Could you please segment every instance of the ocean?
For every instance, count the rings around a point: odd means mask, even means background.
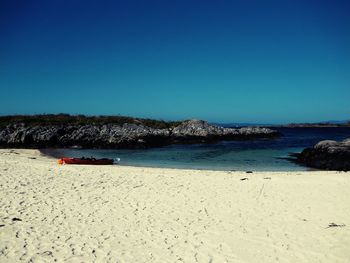
[[[120,158],[119,165],[125,165],[151,167],[182,168],[183,169],[205,169],[214,170],[237,171],[305,171],[310,169],[304,166],[294,163],[288,159],[290,153],[300,153],[304,148],[312,146],[320,140],[341,140],[350,137],[350,127],[325,127],[323,128],[274,128],[283,134],[280,138],[272,139],[261,139],[241,141],[222,141],[210,144],[172,145],[157,148],[145,149],[120,150],[102,149],[51,149],[45,152],[55,157],[80,157],[111,158]]]

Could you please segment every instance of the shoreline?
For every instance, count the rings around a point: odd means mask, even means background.
[[[114,165],[110,166],[58,165],[55,159],[41,154],[38,150],[0,149],[0,262],[52,262],[56,260],[60,262],[197,262],[346,262],[350,257],[350,191],[350,173],[333,171],[257,172],[250,174],[239,172],[139,167]]]
[[[280,157],[276,159],[282,159],[286,160],[291,163],[296,164],[301,168],[305,168],[302,170],[262,170],[246,169],[242,170],[234,169],[217,169],[203,168],[193,167],[195,168],[183,167],[159,166],[153,165],[145,166],[141,164],[140,165],[134,164],[128,164],[118,163],[113,165],[116,165],[126,167],[133,167],[157,169],[168,169],[196,171],[197,170],[202,171],[225,172],[282,172],[304,172],[323,171],[318,169],[306,166],[289,157],[280,158]],[[44,148],[40,149],[36,149],[43,155],[56,160],[64,157],[64,155],[58,155],[59,151],[70,150],[74,150],[76,149],[64,148]],[[111,149],[78,149],[81,150],[109,150],[114,151]],[[113,158],[108,156],[107,156],[109,158]]]

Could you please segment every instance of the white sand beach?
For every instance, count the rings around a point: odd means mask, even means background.
[[[56,160],[41,155],[38,150],[12,150],[2,149],[0,153],[0,262],[214,262],[350,262],[350,172],[256,172],[252,173],[167,169],[115,166],[81,166],[57,165]]]

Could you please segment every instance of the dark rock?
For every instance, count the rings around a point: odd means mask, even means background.
[[[12,218],[12,221],[22,221],[22,219],[18,218]]]
[[[255,139],[256,138],[272,138],[280,135],[279,133],[271,129],[255,127],[241,128],[239,129],[227,128],[211,125],[204,121],[198,120],[192,120],[184,122],[172,129],[165,128],[161,129],[148,127],[141,124],[126,123],[122,125],[112,124],[94,125],[90,124],[82,125],[42,125],[30,126],[20,123],[10,124],[0,130],[0,147],[7,147],[42,148],[55,147],[74,147],[97,148],[143,148],[161,146],[176,143],[186,143],[209,142],[220,140]]]
[[[302,163],[308,166],[315,168],[327,170],[350,171],[350,139],[346,139],[346,140],[339,142],[329,140],[321,141],[311,148],[306,148],[297,156],[297,160]]]

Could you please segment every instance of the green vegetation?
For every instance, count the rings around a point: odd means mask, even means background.
[[[124,116],[90,116],[80,115],[58,114],[45,114],[41,115],[22,115],[0,116],[0,127],[3,127],[9,124],[22,123],[29,126],[44,125],[96,125],[111,124],[122,125],[126,123],[135,124],[141,124],[149,127],[162,129],[163,128],[169,128],[174,127],[180,124],[182,122],[168,122],[161,120],[147,119],[135,118]]]

